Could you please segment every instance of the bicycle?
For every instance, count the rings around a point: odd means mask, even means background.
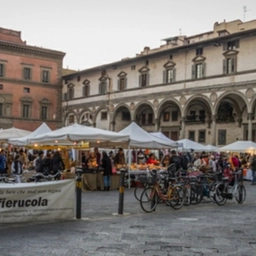
[[[15,177],[11,177],[10,175],[6,174],[1,174],[0,177],[0,183],[15,183],[16,181]]]
[[[243,179],[242,170],[238,170],[240,171],[230,173],[233,177],[234,184],[230,186],[230,181],[229,177],[224,177],[220,183],[216,186],[216,188],[214,196],[215,201],[219,206],[223,206],[227,201],[228,199],[231,200],[235,197],[236,201],[240,204],[241,204],[245,201],[246,197],[246,190],[243,184]]]
[[[168,186],[166,193],[162,186],[160,186],[160,183],[156,181],[156,173],[149,172],[152,177],[153,176],[152,182],[149,187],[145,188],[141,195],[140,200],[140,205],[143,211],[149,213],[155,210],[157,206],[160,201],[164,202],[169,206],[170,206],[174,209],[179,209],[183,206],[184,202],[184,190],[182,186],[173,183],[177,180],[174,178],[167,177],[169,185]]]
[[[30,178],[29,181],[30,182],[43,182],[47,181],[58,180],[60,178],[61,174],[61,173],[59,170],[56,174],[52,175],[53,174],[48,174],[46,175],[42,173],[37,173]]]

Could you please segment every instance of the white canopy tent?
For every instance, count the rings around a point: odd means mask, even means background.
[[[192,141],[188,139],[182,139],[177,141],[179,145],[179,148],[177,148],[181,151],[190,151],[192,149],[196,152],[209,151],[205,146],[199,143]]]
[[[25,136],[30,134],[31,132],[26,130],[20,129],[13,127],[12,128],[6,129],[0,131],[0,142],[3,143],[7,143],[8,141],[8,139],[13,138],[17,138]]]
[[[80,141],[89,142],[91,147],[95,146],[104,148],[113,146],[117,145],[121,145],[125,144],[128,145],[129,137],[128,135],[124,135],[109,131],[101,129],[77,124],[72,124],[74,125],[67,126],[47,133],[42,135],[39,135],[30,139],[30,144],[37,143],[43,145],[71,145],[75,143]]]
[[[145,148],[156,149],[173,148],[177,147],[177,143],[173,141],[160,138],[157,137],[152,135],[141,128],[134,122],[131,123],[131,124],[119,132],[118,133],[118,134],[127,135],[130,137],[130,142],[129,144],[131,148]]]
[[[150,132],[149,134],[161,139],[165,140],[171,144],[174,144],[172,145],[176,144],[176,145],[178,144],[174,141],[170,139],[161,132]]]
[[[46,123],[42,123],[36,130],[25,136],[18,138],[10,138],[8,141],[9,144],[18,145],[18,146],[27,145],[30,139],[32,139],[32,138],[52,131],[48,126]]]
[[[220,148],[219,147],[219,151],[223,152],[227,151],[234,152],[248,152],[253,153],[253,151],[256,151],[256,143],[255,143],[251,141],[237,141],[235,142],[230,144]]]
[[[205,146],[207,149],[206,151],[211,152],[219,152],[219,148],[215,146],[209,144]]]

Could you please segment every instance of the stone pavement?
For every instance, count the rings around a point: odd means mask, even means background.
[[[255,216],[256,210],[256,186],[251,186],[249,182],[245,182],[247,193],[246,203],[240,205],[234,200],[229,200],[223,207],[206,201],[199,205],[184,207],[178,211],[164,205],[158,205],[155,213],[144,213],[141,209],[139,203],[133,196],[133,189],[125,189],[124,212],[130,215],[116,216],[112,215],[118,211],[118,191],[104,192],[100,191],[83,193],[82,219],[58,222],[18,224],[10,224],[0,225],[0,256],[17,256],[21,255],[28,256],[54,255],[69,256],[95,256],[154,255],[165,256],[178,255],[197,256],[220,255],[246,255],[251,256],[256,255],[256,220]]]

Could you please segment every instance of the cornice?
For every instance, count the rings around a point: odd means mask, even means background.
[[[22,52],[40,55],[41,56],[45,56],[59,58],[63,59],[65,55],[65,53],[64,52],[47,49],[33,46],[18,44],[8,42],[4,41],[0,41],[0,49],[7,50]]]

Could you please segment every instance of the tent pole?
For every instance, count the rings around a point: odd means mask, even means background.
[[[130,185],[131,181],[130,172],[131,159],[130,144],[129,142],[128,151],[128,180],[129,180],[128,184],[128,188],[130,189]]]

